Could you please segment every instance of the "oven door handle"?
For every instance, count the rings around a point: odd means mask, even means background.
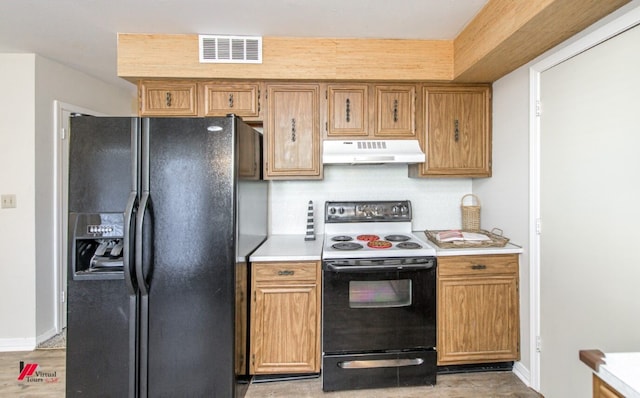
[[[353,265],[341,266],[329,263],[325,265],[330,271],[338,273],[370,272],[399,271],[405,271],[424,270],[433,268],[434,264],[431,262],[424,264],[414,264],[392,265],[364,266]]]
[[[373,368],[394,367],[399,367],[418,366],[424,364],[424,359],[420,358],[414,358],[410,359],[397,359],[375,360],[358,360],[338,362],[338,366],[343,369],[369,369]]]

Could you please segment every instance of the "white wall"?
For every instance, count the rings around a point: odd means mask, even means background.
[[[521,360],[513,369],[526,381],[530,376],[530,361],[529,348],[530,344],[529,281],[529,253],[528,249],[529,233],[528,211],[529,207],[529,181],[528,177],[529,159],[529,91],[528,68],[522,67],[497,81],[493,85],[493,156],[492,179],[473,179],[473,192],[481,199],[481,221],[484,229],[499,228],[503,230],[505,236],[513,243],[523,246],[524,251],[520,258],[520,296]]]
[[[2,114],[0,121],[0,194],[16,194],[17,204],[16,209],[0,209],[0,351],[5,346],[15,346],[24,347],[35,344],[35,310],[36,306],[35,287],[35,170],[34,137],[35,121],[35,56],[31,54],[0,54],[0,85],[4,93],[0,98],[0,107]]]
[[[459,228],[461,223],[460,210],[460,201],[463,195],[471,192],[471,179],[421,179],[408,177],[407,165],[348,166],[338,165],[330,165],[324,167],[324,179],[320,181],[272,181],[270,185],[270,234],[305,234],[308,200],[314,201],[315,228],[317,234],[323,234],[324,206],[325,201],[340,200],[411,200],[413,211],[413,230]]]
[[[54,99],[107,114],[122,115],[134,115],[135,87],[128,90],[111,86],[101,81],[34,54],[0,54],[0,81],[6,93],[0,101],[5,116],[0,121],[0,193],[17,193],[17,209],[0,209],[0,319],[0,350],[29,349],[53,331],[55,310],[54,289],[55,280],[54,247],[55,160]]]

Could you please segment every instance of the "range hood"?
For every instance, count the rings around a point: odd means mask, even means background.
[[[323,143],[323,164],[371,164],[394,163],[421,163],[425,161],[425,155],[421,150],[417,140],[325,140]]]

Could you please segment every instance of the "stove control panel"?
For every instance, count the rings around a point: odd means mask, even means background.
[[[403,201],[369,201],[347,202],[325,202],[325,222],[332,223],[365,222],[373,221],[378,222],[388,222],[411,221],[412,217],[411,204],[407,199]]]

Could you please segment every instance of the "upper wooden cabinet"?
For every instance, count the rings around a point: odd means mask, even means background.
[[[241,117],[246,121],[260,120],[261,110],[261,92],[259,83],[236,83],[230,84],[215,82],[206,82],[201,83],[202,89],[202,108],[205,116],[225,116],[228,114],[233,113]]]
[[[323,139],[418,139],[427,159],[424,163],[409,165],[409,177],[490,177],[492,164],[491,131],[491,86],[487,84],[456,85],[429,83],[393,83],[333,82],[309,83],[246,81],[213,81],[159,80],[139,81],[140,116],[225,116],[232,112],[248,122],[262,122],[264,129],[265,179],[322,179],[321,145]],[[321,101],[320,90],[325,91]]]
[[[327,138],[360,137],[367,137],[369,134],[369,89],[367,84],[329,84],[327,87],[327,108],[328,112],[327,131]]]
[[[427,159],[425,163],[410,168],[410,176],[485,177],[491,176],[491,89],[489,85],[459,87],[443,86],[424,86],[422,90],[422,130],[419,138]]]
[[[414,85],[374,85],[375,99],[375,125],[374,136],[379,137],[415,137],[415,105],[416,89]]]
[[[239,178],[246,180],[260,180],[262,173],[261,167],[262,149],[260,136],[247,129],[238,129],[239,160],[238,169]]]
[[[326,138],[330,139],[359,138],[365,139],[386,138],[415,138],[415,108],[416,86],[405,84],[392,85],[335,83],[327,85],[327,115]]]
[[[265,130],[266,149],[265,178],[272,179],[292,179],[296,178],[311,179],[318,179],[322,177],[321,150],[319,123],[319,84],[267,84],[268,115]]]
[[[197,88],[197,83],[192,81],[157,80],[144,80],[139,82],[139,112],[140,116],[198,116]]]

